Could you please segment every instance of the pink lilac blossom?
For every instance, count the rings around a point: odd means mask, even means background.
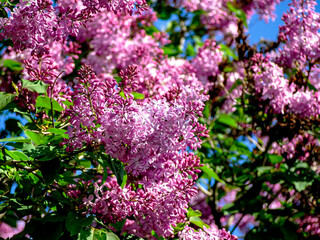
[[[142,0],[135,1],[121,0],[116,1],[98,0],[75,1],[71,2],[59,1],[57,6],[54,5],[52,0],[31,0],[27,1],[20,1],[11,13],[9,18],[0,18],[0,25],[2,29],[0,37],[3,38],[11,38],[15,49],[23,50],[29,48],[33,50],[31,53],[44,54],[49,52],[48,44],[55,42],[64,42],[67,36],[77,36],[79,32],[79,27],[84,24],[96,14],[101,11],[104,11],[116,13],[121,12],[132,13],[135,6],[140,11],[146,9],[146,2]]]
[[[318,107],[320,103],[320,98],[319,93],[312,90],[304,89],[299,88],[295,83],[289,83],[289,80],[284,77],[283,70],[280,66],[273,62],[269,61],[269,57],[264,57],[260,54],[257,54],[253,59],[256,63],[252,66],[254,83],[257,93],[261,94],[260,100],[267,100],[276,114],[292,113],[302,117],[314,117],[320,114],[320,108]]]
[[[48,53],[49,50],[48,45],[54,41],[63,41],[69,35],[76,35],[78,27],[81,25],[81,21],[76,18],[74,11],[62,9],[58,14],[52,5],[54,3],[50,0],[32,0],[30,1],[21,1],[19,2],[9,18],[0,18],[0,24],[3,30],[0,37],[5,38],[11,38],[15,49],[23,50],[27,48],[33,49],[32,50],[31,54],[43,54]]]
[[[192,59],[191,63],[194,69],[195,69],[196,75],[203,84],[204,85],[208,85],[210,82],[209,78],[214,78],[220,73],[219,66],[223,59],[223,53],[220,49],[220,46],[217,46],[215,41],[211,40],[206,40],[201,48],[199,48],[197,55]]]
[[[134,91],[137,86],[137,68],[132,66],[119,74],[123,80],[118,84],[113,78],[101,79],[97,78],[89,66],[84,66],[80,72],[80,76],[73,95],[74,105],[69,112],[71,126],[69,132],[68,150],[77,149],[87,145],[103,144],[106,153],[122,162],[128,175],[128,181],[134,180],[137,184],[134,192],[128,184],[122,189],[118,185],[114,186],[109,180],[102,184],[100,188],[96,186],[102,194],[97,194],[84,202],[95,214],[99,213],[106,222],[110,222],[132,216],[136,219],[127,229],[135,229],[136,236],[150,236],[151,229],[163,236],[170,236],[174,233],[171,226],[184,220],[189,200],[195,193],[194,181],[197,177],[196,173],[200,171],[194,168],[199,166],[199,158],[192,153],[184,152],[188,148],[195,149],[201,145],[200,137],[208,135],[205,127],[196,122],[201,115],[206,97],[190,87],[183,87],[170,90],[162,98],[154,99],[139,103],[135,102],[129,91]],[[129,207],[117,209],[122,203]],[[121,97],[120,93],[123,93],[125,98]]]
[[[163,52],[160,48],[158,43],[152,37],[147,35],[144,30],[140,30],[138,27],[138,21],[143,22],[148,25],[155,21],[155,12],[148,11],[142,15],[132,16],[126,14],[100,13],[96,15],[92,22],[88,23],[85,28],[81,28],[78,38],[79,42],[91,41],[89,43],[93,50],[89,54],[84,61],[84,63],[92,65],[94,71],[98,74],[102,72],[110,73],[115,69],[122,69],[127,67],[132,64],[137,64],[142,69],[155,61],[162,58]]]
[[[300,228],[299,228],[298,232],[306,232],[311,235],[308,236],[319,237],[320,237],[320,215],[315,216],[311,215],[307,215],[302,219],[298,219],[296,220],[299,225]]]
[[[194,89],[198,89],[200,91],[206,89],[196,76],[192,67],[188,61],[183,59],[169,58],[165,58],[161,60],[160,59],[160,63],[152,62],[145,68],[141,70],[138,77],[139,85],[138,91],[142,93],[147,97],[161,96],[168,92],[171,88],[175,88],[183,86],[188,86]]]
[[[48,84],[47,93],[49,97],[52,97],[61,104],[67,100],[71,101],[71,89],[62,78],[64,76],[71,73],[74,67],[74,59],[78,58],[75,53],[79,53],[78,47],[76,43],[66,42],[63,44],[56,42],[54,42],[49,45],[50,49],[48,53],[39,55],[37,54],[31,54],[31,50],[29,49],[22,51],[15,52],[12,48],[8,48],[8,52],[4,55],[4,59],[11,59],[23,63],[24,70],[22,72],[23,78],[30,81],[41,81],[46,84]],[[32,92],[22,89],[21,82],[17,84],[23,94],[20,94],[19,99],[23,107],[27,106],[30,110],[34,110],[34,106],[35,100],[38,95],[36,92]]]
[[[188,61],[183,59],[167,58],[163,56],[163,50],[157,40],[161,39],[161,42],[166,43],[168,40],[165,35],[160,33],[153,37],[147,35],[145,31],[138,29],[138,22],[142,22],[147,25],[151,24],[155,18],[154,13],[145,11],[144,14],[137,16],[131,16],[123,14],[103,13],[96,16],[96,21],[87,24],[87,28],[82,28],[78,37],[79,41],[90,41],[93,50],[82,62],[92,65],[95,73],[112,73],[116,69],[124,69],[133,64],[137,65],[139,72],[137,77],[138,85],[136,91],[144,94],[146,98],[164,95],[171,87],[191,86],[200,90],[204,88],[196,76],[193,68]]]
[[[238,33],[238,23],[237,25],[238,20],[236,16],[230,13],[227,7],[227,2],[230,2],[226,0],[210,1],[201,2],[200,6],[199,4],[199,10],[203,10],[207,12],[201,16],[201,22],[211,31],[220,31],[224,36],[226,38],[229,36],[235,37]]]
[[[220,74],[217,76],[217,80],[214,84],[216,87],[221,89],[219,96],[224,97],[225,97],[225,101],[221,107],[221,111],[226,112],[234,112],[236,109],[235,105],[236,105],[238,100],[236,99],[240,98],[243,93],[243,86],[242,84],[238,84],[236,83],[240,81],[240,83],[245,79],[245,70],[243,66],[243,63],[239,62],[233,66],[234,69],[235,70],[229,73],[224,73]]]
[[[282,187],[281,184],[278,183],[274,184],[269,183],[271,182],[267,182],[265,183],[269,190],[270,191],[264,191],[260,192],[260,196],[261,196],[265,197],[268,202],[270,203],[266,202],[263,205],[264,210],[265,209],[277,209],[282,207],[282,203],[280,202],[284,202],[286,199],[286,198],[281,192]]]
[[[119,89],[115,88],[116,84],[115,80],[108,79],[105,84],[100,80],[93,77],[92,72],[90,82],[84,81],[85,88],[80,84],[75,90],[73,97],[75,101],[74,107],[70,113],[72,116],[71,122],[74,127],[70,134],[71,140],[74,136],[74,131],[79,132],[82,124],[89,128],[93,128],[97,122],[102,126],[95,131],[91,131],[94,138],[87,143],[95,142],[104,144],[107,152],[130,166],[131,171],[138,172],[142,172],[151,164],[155,164],[156,159],[164,153],[183,150],[188,146],[193,150],[200,146],[198,137],[206,135],[205,130],[202,125],[196,123],[197,115],[201,117],[201,112],[203,108],[203,102],[207,98],[204,96],[199,98],[199,93],[190,88],[186,88],[172,100],[168,102],[165,98],[139,104],[131,99],[129,94],[127,99],[124,99],[118,95]],[[72,141],[69,143],[77,148],[82,146],[81,141]],[[127,90],[120,86],[122,91]],[[78,132],[75,135],[83,135]]]
[[[139,8],[145,9],[146,7],[146,1],[144,0],[115,0],[111,1],[107,0],[83,0],[82,3],[90,13],[96,13],[101,9],[103,9],[109,12],[113,12],[115,13],[122,12],[126,12],[132,14],[134,7],[141,9]]]
[[[14,235],[18,234],[24,230],[26,222],[22,220],[18,221],[17,220],[17,225],[16,227],[12,227],[7,224],[3,222],[0,222],[0,238],[1,238],[5,239],[14,237]]]
[[[303,92],[302,90],[298,91],[293,94],[289,105],[290,111],[302,117],[308,117],[312,116],[316,117],[320,114],[320,110],[319,106],[320,102],[320,96],[318,92],[307,90]]]
[[[310,150],[314,148],[315,146],[319,146],[319,143],[317,139],[316,139],[311,135],[307,133],[304,133],[306,134],[296,136],[290,140],[287,138],[283,139],[281,144],[275,142],[272,144],[272,148],[270,152],[274,154],[278,154],[284,157],[285,160],[293,159],[297,159],[301,161],[307,161],[307,160],[310,156]]]
[[[290,100],[292,99],[293,89],[289,87],[288,80],[284,78],[282,69],[274,63],[267,60],[267,58],[263,58],[260,54],[255,56],[259,60],[260,58],[260,62],[254,64],[252,68],[253,72],[253,76],[255,83],[255,88],[257,92],[261,94],[261,99],[269,101],[271,106],[276,113],[281,113],[283,114],[287,105],[290,104]]]
[[[320,23],[320,14],[315,11],[316,0],[293,0],[290,6],[291,6],[288,12],[283,15],[284,26],[280,26],[280,30],[279,39],[285,43],[282,48],[279,55],[278,62],[282,65],[288,67],[306,67],[309,62],[313,62],[317,60],[320,53],[319,47],[320,41],[319,37]]]

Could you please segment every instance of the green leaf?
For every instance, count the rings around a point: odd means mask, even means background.
[[[106,235],[106,239],[109,240],[120,240],[118,236],[111,232],[107,232]]]
[[[189,43],[188,44],[186,48],[186,56],[195,56],[196,54],[196,53],[193,46]]]
[[[151,232],[151,235],[157,239],[158,240],[165,240],[165,237],[164,239],[161,235],[161,238],[153,229]]]
[[[113,227],[118,231],[120,232],[122,229],[126,221],[126,219],[123,220],[115,223],[110,224],[113,226],[111,227]]]
[[[132,94],[135,100],[136,99],[144,99],[145,97],[145,95],[141,93],[136,92],[132,92]]]
[[[79,216],[78,215],[77,213],[73,212],[69,212],[67,217],[66,220],[66,226],[67,230],[71,233],[71,236],[78,234],[81,231],[82,227],[82,222],[83,218]]]
[[[51,128],[47,130],[47,132],[54,133],[54,134],[63,136],[65,138],[69,138],[69,134],[68,136],[67,131],[68,130],[55,128]]]
[[[147,26],[149,27],[144,27],[145,30],[148,35],[152,35],[157,32],[159,32],[159,30],[154,26]]]
[[[34,143],[38,145],[43,144],[43,136],[41,134],[28,130],[26,130],[25,133]]]
[[[55,100],[51,98],[44,96],[38,96],[36,100],[36,107],[40,107],[44,108],[51,109],[51,100],[52,102],[52,106],[53,110],[61,112],[65,109]]]
[[[44,83],[44,82],[40,80],[36,81],[32,81],[34,82],[28,80],[22,79],[22,88],[28,89],[28,90],[39,93],[39,94],[46,93],[48,86],[48,85]]]
[[[105,172],[104,177],[107,176],[107,172],[105,169],[108,166],[116,177],[119,185],[122,186],[122,185],[125,179],[126,182],[126,173],[122,162],[116,159],[104,154],[101,154],[99,158],[97,160],[102,167],[104,168]]]
[[[122,98],[126,99],[125,95],[123,91],[122,90],[119,94]]]
[[[120,186],[122,187],[120,188],[124,188],[125,184],[126,186],[127,180],[127,176],[128,178],[126,171],[123,177],[123,180]]]
[[[10,151],[6,149],[6,153],[11,157],[16,160],[20,160],[27,161],[29,160],[28,156],[23,153],[24,152],[16,151]]]
[[[173,227],[173,228],[175,232],[179,232],[183,230],[186,224],[187,223],[178,223],[176,227]]]
[[[7,106],[10,102],[12,102],[17,95],[16,94],[12,94],[3,92],[0,92],[0,110],[1,110]]]
[[[238,57],[232,49],[227,46],[223,44],[218,45],[220,46],[220,50],[223,52],[226,57],[230,57],[235,60],[238,60]]]
[[[57,149],[52,146],[43,145],[39,145],[41,146],[38,146],[34,149],[26,149],[25,152],[28,152],[30,157],[33,157],[35,160],[40,161],[49,161],[57,157],[56,155],[57,151]]]
[[[202,215],[202,213],[198,210],[194,211],[190,206],[187,213],[187,217],[189,218],[194,217],[201,217]]]
[[[232,12],[235,13],[236,17],[238,17],[243,22],[244,26],[248,28],[246,15],[244,11],[241,9],[235,8],[230,1],[229,3],[228,1],[227,5],[228,9]]]
[[[270,163],[275,164],[279,163],[283,161],[283,157],[278,155],[272,154],[268,154],[267,156],[270,162]]]
[[[18,160],[20,160],[20,158],[15,154],[7,149],[5,149],[5,153],[13,159]]]
[[[223,72],[232,72],[234,70],[233,67],[229,66],[225,66],[227,67],[224,67]]]
[[[295,165],[295,169],[308,169],[310,167],[308,163],[307,162],[303,162],[297,161],[299,162]]]
[[[219,118],[216,120],[218,123],[226,125],[233,128],[237,128],[237,122],[230,116],[226,114],[221,114]]]
[[[25,68],[21,67],[21,63],[10,59],[7,59],[3,61],[3,67],[6,67],[13,71],[18,72],[24,69]]]
[[[110,162],[110,167],[114,175],[116,176],[118,184],[121,186],[123,182],[123,178],[125,174],[123,163],[116,159],[114,159],[112,158]]]
[[[171,45],[163,47],[164,55],[173,56],[175,56],[179,54],[180,52],[175,46]]]
[[[313,180],[311,181],[294,181],[293,183],[297,191],[300,192],[306,189],[307,187],[312,185],[313,181]]]
[[[309,82],[308,80],[307,85],[310,91],[312,91],[317,92],[318,90],[315,86],[310,83],[310,80]]]
[[[91,229],[85,230],[81,230],[81,231],[78,235],[78,240],[120,240],[118,236],[113,233],[109,232],[106,232],[100,229],[96,229],[92,228]]]
[[[202,47],[204,44],[202,41],[201,37],[197,35],[193,36],[192,38],[195,42],[195,43],[198,47]]]
[[[234,140],[232,147],[231,145],[230,151],[234,151],[240,153],[240,154],[244,154],[248,156],[251,156],[252,152],[250,150],[247,145],[242,142],[236,140],[235,142]]]
[[[225,182],[221,179],[219,177],[211,168],[206,165],[203,166],[199,168],[202,170],[207,176],[208,174],[208,177],[213,178],[218,181],[223,183]]]
[[[224,205],[223,206],[221,210],[221,212],[228,211],[234,208],[235,204],[233,203],[228,203]]]
[[[7,18],[8,16],[8,15],[4,8],[2,7],[4,6],[0,6],[0,17],[3,18]]]
[[[260,166],[256,168],[258,173],[258,176],[260,176],[265,173],[270,173],[273,168],[272,166]]]
[[[69,107],[72,106],[73,106],[73,102],[71,102],[67,100],[65,101],[62,102],[62,103]]]
[[[31,142],[31,139],[25,138],[21,136],[22,137],[15,137],[0,139],[0,142],[18,142],[23,143],[23,142],[27,143]]]
[[[203,112],[203,116],[206,118],[210,118],[209,117],[211,113],[211,109],[209,108],[211,108],[210,101],[207,101],[204,108]]]
[[[189,221],[197,226],[201,228],[203,228],[203,226],[207,226],[205,227],[210,228],[209,226],[202,221],[199,217],[195,216],[194,216],[190,218]]]
[[[79,165],[85,168],[90,168],[91,166],[91,161],[89,160],[82,160],[78,161]]]

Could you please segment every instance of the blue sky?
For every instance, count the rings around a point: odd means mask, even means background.
[[[249,32],[248,32],[250,36],[249,39],[251,44],[253,44],[259,42],[260,38],[262,37],[267,40],[276,40],[279,28],[279,25],[283,25],[283,21],[281,19],[283,13],[287,11],[289,7],[288,4],[292,1],[288,0],[281,2],[276,8],[276,13],[277,17],[276,17],[275,21],[269,21],[269,23],[265,23],[263,20],[259,20],[258,16],[257,15],[253,16],[249,23]],[[319,1],[315,11],[320,12],[320,3]]]

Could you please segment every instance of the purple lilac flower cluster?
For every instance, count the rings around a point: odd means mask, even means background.
[[[117,183],[114,178],[110,178],[99,186],[95,185],[97,193],[85,200],[85,204],[90,208],[92,213],[99,214],[104,221],[111,222],[133,216],[135,220],[134,227],[136,236],[149,236],[152,229],[162,236],[169,236],[173,234],[172,226],[184,220],[187,206],[191,196],[195,194],[194,180],[196,180],[198,170],[194,168],[199,166],[199,159],[192,153],[185,152],[186,148],[195,149],[200,146],[200,137],[208,135],[205,127],[197,123],[197,119],[201,114],[206,96],[200,97],[200,93],[191,88],[185,87],[178,91],[174,89],[160,99],[153,99],[140,103],[135,102],[130,91],[135,89],[136,67],[130,67],[120,73],[122,80],[120,85],[112,78],[98,79],[89,66],[84,66],[79,74],[78,82],[73,93],[74,105],[69,113],[71,117],[69,131],[69,151],[89,145],[103,144],[106,153],[124,163],[128,176],[129,183],[122,189]],[[135,190],[131,187],[135,185]]]

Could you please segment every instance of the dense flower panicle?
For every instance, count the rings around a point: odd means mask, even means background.
[[[53,42],[64,42],[69,35],[73,36],[77,36],[79,32],[79,27],[94,17],[97,12],[104,11],[116,13],[120,12],[132,13],[135,7],[140,12],[146,9],[146,3],[144,0],[130,1],[124,0],[112,1],[102,0],[70,1],[59,1],[55,7],[52,0],[30,0],[28,1],[20,1],[11,13],[9,18],[0,18],[0,25],[3,30],[0,36],[2,38],[11,38],[14,44],[15,49],[22,50],[29,48],[33,50],[32,53],[41,54],[48,53],[49,49],[47,45]]]
[[[64,76],[71,73],[74,68],[74,58],[76,58],[75,53],[78,53],[77,45],[72,43],[67,43],[63,44],[56,42],[49,45],[50,49],[48,54],[44,54],[40,55],[36,54],[32,55],[30,49],[18,52],[19,53],[11,52],[4,58],[13,59],[24,63],[25,68],[22,73],[24,78],[30,81],[41,81],[46,84],[48,84],[47,93],[48,97],[52,97],[56,100],[61,104],[66,100],[71,101],[71,89],[68,85],[62,78]]]
[[[116,69],[124,69],[133,64],[137,66],[138,73],[137,78],[138,86],[136,91],[145,95],[145,99],[157,96],[159,97],[169,91],[171,87],[188,86],[193,86],[200,90],[202,85],[196,76],[195,71],[188,61],[181,59],[167,58],[163,56],[163,50],[160,48],[162,43],[157,42],[159,36],[164,44],[169,40],[165,36],[157,34],[154,38],[146,34],[145,30],[139,30],[138,21],[148,26],[155,18],[154,12],[149,11],[145,11],[142,15],[132,16],[124,14],[100,13],[95,17],[96,21],[87,24],[86,27],[81,29],[78,38],[80,42],[90,41],[90,45],[94,48],[82,62],[91,65],[96,73],[111,73]]]
[[[95,190],[94,191],[94,195],[91,195],[87,198],[83,199],[84,204],[89,208],[91,213],[95,214],[100,219],[105,222],[111,222],[111,223],[123,220],[134,213],[134,207],[136,204],[135,200],[136,192],[132,191],[130,186],[127,186],[123,189],[119,186],[115,177],[108,177],[104,183],[101,183],[101,181],[94,183]]]
[[[290,140],[287,138],[283,139],[281,144],[275,143],[275,141],[272,145],[271,153],[278,154],[283,156],[285,160],[293,159],[297,159],[301,161],[307,161],[310,156],[310,152],[317,146],[319,146],[319,143],[317,139],[316,139],[311,135],[307,133],[303,134],[305,135],[298,135],[293,138]]]
[[[267,62],[269,58],[265,58],[259,63],[254,64],[252,68],[253,72],[254,72],[253,77],[254,78],[256,91],[261,94],[261,100],[268,100],[270,105],[275,112],[276,113],[292,113],[297,115],[301,117],[309,117],[316,116],[320,114],[320,110],[319,106],[320,100],[319,93],[313,90],[305,89],[299,87],[294,83],[289,83],[288,79],[284,78],[283,69],[275,63],[271,62]],[[260,58],[259,55],[256,55],[257,58]]]
[[[211,40],[206,40],[204,44],[199,50],[196,56],[192,61],[191,63],[193,67],[195,70],[197,76],[203,84],[203,85],[207,85],[210,83],[210,79],[207,78],[214,78],[218,75],[220,71],[219,69],[219,65],[222,61],[223,59],[223,53],[220,49],[220,48],[221,47],[216,45],[215,41]]]
[[[300,229],[297,231],[302,232],[306,232],[310,235],[309,236],[315,237],[319,237],[320,235],[320,216],[318,215],[314,216],[312,215],[308,215],[310,216],[306,216],[302,219],[297,219],[297,224],[298,222]]]
[[[138,91],[142,93],[147,97],[163,96],[168,92],[174,88],[178,88],[183,86],[187,86],[197,90],[195,91],[201,91],[205,89],[202,84],[196,76],[192,67],[189,62],[183,59],[169,58],[165,58],[159,61],[152,61],[144,68],[140,72],[138,80],[139,82],[139,86]]]
[[[82,0],[83,4],[87,9],[90,12],[95,13],[99,11],[100,9],[104,9],[107,11],[116,13],[119,12],[126,12],[132,14],[134,7],[141,9],[139,8],[145,9],[146,7],[146,1],[144,0],[117,0],[113,1],[105,0]]]
[[[81,20],[78,20],[73,11],[60,8],[61,12],[57,12],[53,6],[53,2],[50,0],[33,0],[31,1],[21,1],[19,2],[9,18],[1,18],[0,24],[3,29],[1,33],[1,38],[11,38],[14,44],[15,49],[22,50],[28,48],[33,50],[32,54],[36,53],[41,55],[49,52],[48,45],[54,41],[63,42],[68,35],[73,35],[77,34],[77,30],[81,24]]]
[[[278,62],[282,65],[288,67],[306,67],[308,63],[315,61],[318,57],[320,52],[319,48],[320,40],[319,36],[320,24],[320,14],[315,11],[316,1],[312,0],[293,0],[290,8],[288,12],[283,15],[284,26],[280,26],[280,30],[279,39],[284,41],[283,49],[281,50],[279,55]]]
[[[197,122],[197,118],[202,112],[206,96],[201,96],[201,92],[196,89],[184,86],[178,91],[173,91],[171,97],[166,95],[162,97],[138,103],[134,100],[130,92],[136,88],[137,68],[133,65],[118,74],[122,79],[119,84],[112,78],[105,79],[97,78],[89,66],[84,66],[79,73],[78,83],[75,87],[73,98],[75,103],[69,113],[71,117],[68,143],[70,150],[88,145],[102,144],[107,154],[123,162],[128,175],[129,182],[133,179],[137,180],[135,192],[127,184],[122,190],[114,180],[108,180],[100,186],[96,185],[100,193],[85,201],[91,212],[97,214],[107,222],[117,221],[132,215],[135,220],[126,228],[135,230],[136,236],[149,236],[152,229],[160,235],[169,236],[173,235],[173,225],[184,220],[185,215],[189,200],[196,192],[194,185],[199,170],[194,168],[200,166],[199,158],[192,153],[185,152],[187,148],[195,149],[200,146],[200,137],[207,135],[206,128]],[[124,93],[125,98],[121,97],[120,93]],[[121,208],[122,204],[128,208]]]
[[[273,62],[269,62],[268,59],[264,59],[262,62],[256,64],[252,67],[253,73],[254,71],[253,78],[254,78],[256,91],[261,94],[261,100],[269,100],[272,107],[276,113],[284,113],[285,107],[289,104],[292,97],[293,91],[289,87],[288,80],[283,77],[283,70]]]
[[[202,126],[196,123],[196,115],[200,115],[203,108],[203,102],[207,97],[198,98],[198,92],[194,92],[193,88],[185,88],[180,97],[168,102],[165,98],[139,104],[131,99],[129,94],[126,100],[119,96],[119,91],[127,90],[121,85],[117,89],[115,88],[116,82],[110,79],[105,83],[94,77],[93,73],[86,75],[81,74],[83,78],[79,79],[80,83],[76,88],[74,95],[75,103],[71,112],[72,117],[71,121],[75,131],[79,131],[81,128],[79,124],[83,124],[87,127],[94,127],[96,123],[102,125],[96,131],[92,130],[92,134],[95,134],[96,140],[92,139],[93,142],[101,141],[105,146],[106,152],[131,166],[135,166],[141,171],[152,163],[163,153],[184,150],[188,147],[193,148],[199,147],[199,140],[196,136],[204,136],[206,131]],[[71,141],[77,148],[81,146],[81,141]],[[72,138],[72,131],[70,137]]]
[[[92,66],[95,72],[99,74],[100,72],[110,73],[115,69],[122,69],[126,68],[130,65],[135,64],[139,66],[139,70],[146,68],[151,64],[157,63],[157,60],[162,58],[164,50],[160,49],[159,43],[138,26],[139,21],[143,25],[148,25],[155,21],[155,13],[150,11],[145,11],[143,14],[131,16],[127,14],[118,13],[118,14],[102,12],[96,15],[92,22],[86,24],[86,28],[81,28],[78,38],[79,42],[88,42],[93,49],[83,62]]]

